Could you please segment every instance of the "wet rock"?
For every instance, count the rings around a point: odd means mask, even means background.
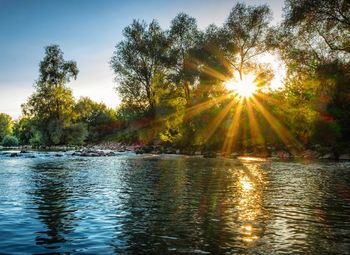
[[[10,157],[19,157],[19,154],[17,153],[12,153],[11,152]]]
[[[21,154],[28,153],[29,153],[29,152],[25,150],[21,150],[20,152]]]
[[[116,156],[116,153],[112,152],[108,152],[107,154],[106,152],[106,156]]]

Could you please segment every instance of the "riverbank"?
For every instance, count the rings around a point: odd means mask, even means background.
[[[137,154],[173,154],[193,156],[208,158],[227,158],[250,157],[265,158],[286,160],[291,159],[326,160],[350,160],[350,153],[334,154],[327,148],[322,148],[319,150],[314,150],[308,149],[296,151],[294,150],[289,151],[285,150],[277,149],[273,147],[269,147],[252,152],[240,151],[229,154],[216,151],[211,151],[191,148],[183,149],[171,147],[133,144],[132,145],[128,145],[120,143],[106,142],[108,143],[103,143],[77,147],[75,146],[56,146],[36,148],[32,148],[31,146],[9,147],[0,147],[0,150],[13,151],[5,155],[12,157],[28,156],[27,154],[32,151],[44,151],[57,152],[55,156],[59,157],[66,153],[72,156],[89,157],[102,157],[115,156],[124,152],[131,152]]]

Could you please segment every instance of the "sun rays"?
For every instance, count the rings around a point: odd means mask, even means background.
[[[237,79],[234,77],[224,83],[225,88],[230,91],[233,91],[238,94],[239,97],[248,98],[252,96],[253,96],[253,94],[257,92],[257,88],[255,78],[256,77],[252,74],[248,74],[244,76],[243,75],[242,79]]]
[[[273,98],[271,98],[265,93],[259,90],[256,84],[260,84],[256,77],[252,74],[247,74],[242,81],[231,79],[223,83],[225,89],[229,92],[220,96],[212,96],[206,100],[191,106],[187,106],[184,110],[182,118],[183,123],[190,122],[196,118],[202,122],[203,129],[198,130],[197,134],[201,139],[204,147],[216,135],[222,136],[221,153],[227,156],[237,152],[243,152],[247,149],[252,152],[266,153],[268,147],[272,141],[269,141],[267,136],[273,133],[275,141],[277,139],[283,143],[285,147],[294,150],[301,149],[301,145],[285,126],[281,120],[270,111],[272,105],[279,105],[281,102]],[[156,121],[146,121],[145,125],[142,127],[156,132],[148,132],[148,140],[151,141],[166,122],[177,115],[177,111],[157,119]],[[209,112],[214,109],[215,113],[211,112],[209,119],[198,119],[198,117]],[[220,76],[216,73],[215,76]]]

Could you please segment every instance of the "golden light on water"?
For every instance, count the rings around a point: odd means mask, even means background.
[[[259,164],[247,164],[243,163],[243,169],[239,171],[237,183],[237,196],[238,194],[237,205],[238,219],[241,224],[240,228],[241,238],[240,238],[244,243],[248,245],[252,245],[254,241],[259,240],[261,229],[257,226],[258,219],[263,213],[262,209],[263,189],[265,182],[263,177],[263,173],[261,169]]]
[[[257,88],[255,80],[255,76],[253,74],[249,74],[244,76],[242,80],[234,78],[233,78],[229,80],[224,83],[226,89],[230,91],[233,91],[237,93],[239,97],[246,98],[248,98],[252,96],[257,90]]]
[[[253,185],[252,182],[248,181],[250,180],[244,179],[240,179],[240,183],[242,190],[247,191],[251,190],[253,189]]]

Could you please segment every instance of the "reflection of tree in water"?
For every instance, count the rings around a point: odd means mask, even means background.
[[[74,220],[73,211],[68,208],[67,201],[72,196],[68,181],[69,177],[68,169],[58,163],[45,163],[41,164],[38,164],[32,167],[33,175],[32,181],[34,184],[34,189],[31,193],[34,202],[37,207],[36,212],[40,221],[45,225],[45,230],[37,232],[36,243],[48,249],[59,248],[59,244],[67,241],[64,235],[73,231],[74,227],[73,222]]]
[[[205,251],[214,252],[232,251],[233,246],[242,245],[242,228],[247,221],[253,222],[261,212],[255,207],[261,207],[261,196],[257,196],[244,208],[240,201],[249,198],[250,194],[242,194],[239,185],[240,181],[239,176],[244,176],[247,170],[242,170],[243,165],[239,163],[233,166],[229,161],[178,158],[177,159],[146,159],[130,160],[128,168],[124,171],[131,171],[123,181],[128,192],[128,196],[123,205],[124,212],[127,216],[122,221],[118,218],[114,246],[117,253],[156,253],[165,254],[171,252],[173,248],[178,252],[188,253]],[[252,215],[256,212],[257,216],[246,220],[244,213]],[[262,171],[253,169],[253,175]],[[262,191],[257,187],[257,193]]]

